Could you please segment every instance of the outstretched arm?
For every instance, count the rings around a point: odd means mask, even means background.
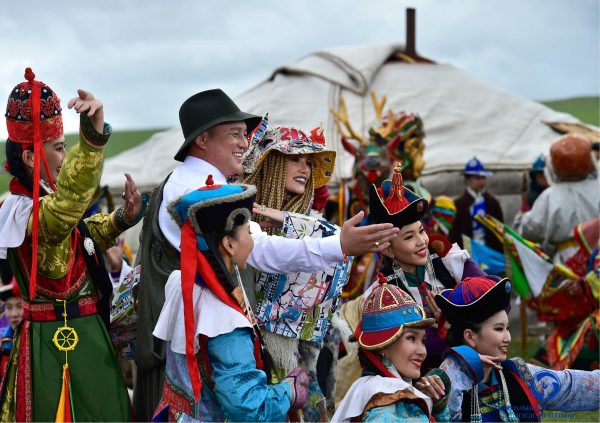
[[[102,103],[91,94],[82,90],[78,90],[79,96],[69,101],[69,107],[78,107],[78,113],[85,112],[80,114],[80,136],[79,143],[70,150],[62,165],[60,173],[56,183],[57,191],[43,198],[40,205],[40,225],[39,238],[40,246],[44,243],[54,244],[65,240],[84,214],[92,198],[100,180],[104,155],[102,150],[108,141],[111,131],[110,126],[104,124]]]
[[[600,406],[600,370],[589,371],[571,370],[556,371],[528,364],[527,366],[533,377],[529,383],[529,387],[538,399],[541,409],[567,411],[598,410]]]
[[[311,273],[324,270],[334,266],[348,256],[362,255],[368,252],[377,252],[381,251],[389,246],[389,240],[396,236],[398,229],[389,224],[380,224],[358,227],[363,217],[362,211],[344,223],[339,235],[335,235],[318,239],[305,237],[304,239],[287,239],[275,236],[269,236],[261,230],[257,223],[251,223],[251,230],[255,244],[247,263],[260,270],[269,273],[282,273],[305,272]]]

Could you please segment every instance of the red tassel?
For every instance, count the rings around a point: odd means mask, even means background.
[[[401,172],[401,165],[397,165],[394,169],[394,174],[392,178],[392,185],[388,197],[384,200],[384,204],[387,209],[390,213],[395,213],[405,208],[409,204],[408,200],[404,197],[404,191],[403,180]]]
[[[207,288],[223,302],[237,311],[243,314],[245,314],[239,304],[232,298],[219,281],[212,267],[208,262],[205,256],[200,251],[196,250],[197,272],[203,280]],[[183,245],[182,250],[183,252]]]
[[[32,263],[30,277],[29,298],[34,299],[36,295],[37,271],[38,236],[39,218],[40,162],[41,150],[43,147],[41,139],[40,110],[40,90],[37,81],[32,81],[35,76],[30,68],[26,68],[25,76],[32,85],[31,90],[31,117],[33,129],[34,159],[33,192],[32,240]]]
[[[34,79],[35,79],[35,75],[31,68],[29,67],[27,67],[25,71],[24,77],[28,82],[33,83]]]
[[[373,183],[374,184],[377,180],[379,176],[377,171],[373,170],[372,170],[368,172],[366,176],[369,182]]]
[[[442,312],[440,315],[438,322],[438,335],[440,339],[445,340],[447,335],[446,320],[444,313]]]

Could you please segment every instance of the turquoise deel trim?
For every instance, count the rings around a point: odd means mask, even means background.
[[[203,236],[197,236],[197,246],[198,250],[202,251],[206,251],[208,250],[208,246]]]
[[[447,351],[445,355],[451,355],[457,359],[464,364],[469,371],[470,371],[475,383],[479,383],[484,377],[483,365],[482,364],[478,353],[474,349],[470,347],[465,345],[460,346],[451,348]]]
[[[398,327],[404,324],[416,322],[424,319],[418,307],[411,306],[395,311],[372,315],[363,315],[362,322],[363,331],[369,332],[374,331],[385,330]]]
[[[183,196],[173,207],[175,211],[179,216],[182,222],[186,222],[188,215],[188,211],[191,206],[197,203],[213,199],[220,198],[236,194],[242,193],[245,189],[238,185],[222,185],[217,188],[209,189],[195,190]]]

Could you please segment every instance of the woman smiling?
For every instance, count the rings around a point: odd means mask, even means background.
[[[334,267],[315,273],[299,273],[277,274],[255,271],[243,275],[251,302],[264,332],[265,341],[274,361],[277,375],[282,376],[298,366],[305,368],[311,377],[310,398],[303,410],[304,421],[326,421],[333,415],[333,402],[330,395],[334,392],[333,376],[338,353],[339,337],[331,327],[330,321],[347,279],[350,266],[350,262],[340,262]],[[335,152],[327,148],[320,129],[314,129],[309,137],[301,129],[285,126],[266,126],[264,119],[257,132],[253,134],[252,143],[244,163],[245,183],[254,184],[257,188],[256,206],[253,211],[257,216],[255,220],[270,233],[290,238],[325,238],[339,232],[340,228],[321,218],[317,210],[324,206],[323,198],[327,198],[326,185],[332,175],[335,161]]]
[[[421,378],[421,367],[427,355],[425,344],[425,328],[434,324],[434,319],[426,318],[424,311],[410,296],[396,286],[387,283],[387,279],[380,274],[378,283],[365,300],[361,320],[355,332],[355,337],[359,344],[359,358],[363,369],[362,376],[355,381],[338,407],[332,421],[400,421],[405,420],[426,422],[436,420],[448,420],[448,411],[446,406],[447,394],[450,390],[449,380],[443,371],[436,369]]]
[[[400,172],[401,166],[397,165],[392,179],[383,182],[381,187],[372,186],[370,193],[370,223],[390,222],[400,229],[398,236],[391,241],[389,247],[383,251],[382,272],[390,283],[398,286],[407,293],[432,317],[439,321],[441,312],[433,299],[436,293],[448,288],[452,288],[466,276],[483,276],[491,278],[478,268],[465,250],[461,250],[456,244],[452,245],[444,238],[440,236],[430,241],[421,221],[428,208],[428,202],[403,186],[402,176]],[[424,364],[425,369],[437,367],[441,362],[441,352],[446,348],[442,337],[438,336],[438,331],[427,329],[429,360]],[[443,328],[439,332],[443,334]]]
[[[512,287],[508,278],[496,283],[484,278],[467,278],[451,290],[446,290],[437,295],[435,299],[451,326],[447,339],[452,347],[441,366],[453,383],[449,398],[450,418],[457,421],[539,421],[543,410],[577,411],[598,409],[600,402],[600,369],[590,372],[574,370],[555,371],[525,363],[520,357],[508,359],[508,348],[511,342],[510,326],[507,312],[510,308],[510,294]]]

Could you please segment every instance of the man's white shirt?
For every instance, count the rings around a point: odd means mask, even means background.
[[[333,266],[338,262],[344,259],[338,235],[322,238],[287,239],[279,236],[270,236],[263,231],[257,223],[250,221],[250,228],[254,242],[254,247],[248,259],[248,263],[256,269],[271,273],[311,272],[328,268]],[[227,184],[226,178],[216,167],[201,159],[191,156],[187,156],[182,164],[175,169],[164,187],[162,200],[159,211],[159,227],[166,238],[173,247],[180,251],[180,229],[168,212],[167,205],[180,197],[205,185],[208,175],[212,175],[214,184],[219,185]]]

